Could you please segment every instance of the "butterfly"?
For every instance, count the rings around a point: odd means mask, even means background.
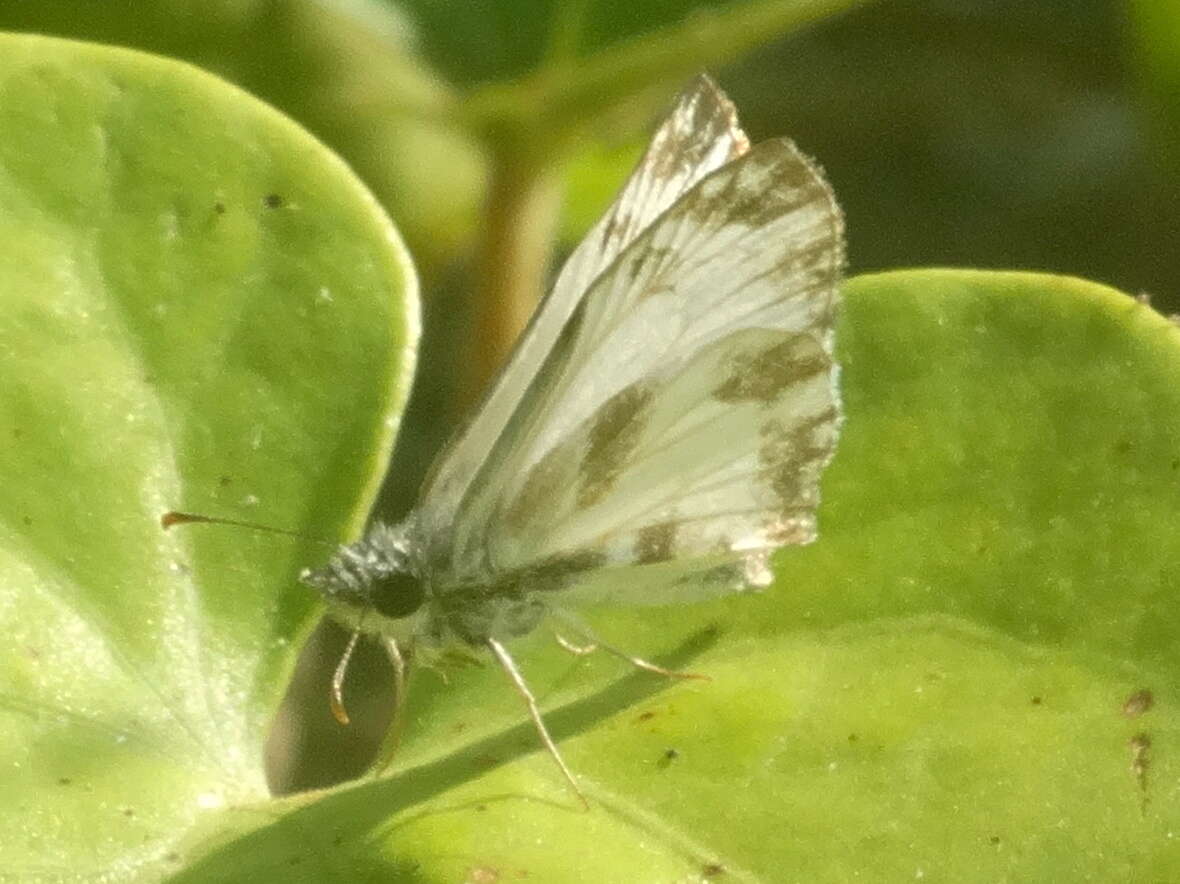
[[[333,680],[333,710],[345,722],[341,688],[349,655],[362,632],[381,636],[395,666],[398,699],[404,697],[408,661],[456,647],[489,651],[521,694],[544,745],[583,804],[587,801],[544,724],[538,705],[505,643],[552,618],[645,669],[677,675],[590,637],[573,614],[580,604],[608,602],[635,605],[672,604],[755,590],[773,581],[768,559],[776,549],[815,540],[820,476],[835,451],[842,418],[832,336],[845,254],[841,213],[821,170],[785,138],[750,146],[727,96],[703,75],[680,95],[613,204],[572,252],[480,407],[440,454],[424,482],[415,510],[400,524],[372,523],[361,540],[339,548],[327,563],[300,575],[355,632]]]

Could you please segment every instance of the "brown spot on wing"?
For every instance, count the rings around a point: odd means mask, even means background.
[[[577,499],[578,507],[586,508],[595,504],[608,494],[624,467],[627,459],[638,443],[646,420],[645,413],[653,397],[652,391],[642,384],[635,384],[620,391],[608,400],[591,418],[590,430],[581,465],[581,484]]]
[[[725,380],[713,390],[713,396],[721,402],[734,403],[753,401],[769,404],[776,400],[785,390],[812,377],[830,370],[832,363],[831,357],[811,335],[795,334],[760,351],[738,353],[730,360],[729,373]]]
[[[518,531],[525,527],[538,512],[542,512],[564,490],[570,476],[574,475],[576,468],[574,460],[576,456],[560,445],[544,454],[538,462],[531,467],[519,492],[503,509],[502,518],[508,527]],[[543,374],[557,377],[574,352],[586,315],[586,302],[584,298],[565,323],[547,358]],[[436,464],[426,478],[424,487],[430,487]]]
[[[624,231],[629,229],[632,222],[630,216],[623,216],[620,209],[610,212],[606,219],[602,232],[601,239],[601,245],[604,249],[610,246],[616,234],[616,231],[620,229]]]
[[[720,140],[729,140],[728,160],[748,150],[748,141],[738,125],[736,109],[726,96],[707,78],[701,77],[689,86],[677,100],[675,109],[669,121],[653,141],[652,169],[655,174],[668,177],[678,174],[689,174],[700,165],[704,157]]]
[[[832,204],[831,192],[817,169],[786,139],[763,142],[752,150],[742,164],[717,173],[702,186],[688,193],[682,205],[686,215],[701,224],[715,227],[739,225],[752,229],[762,228],[809,205],[823,205],[830,213]]]
[[[574,468],[569,450],[560,446],[548,452],[530,471],[520,491],[503,512],[503,524],[511,530],[520,531],[552,505],[565,489]]]
[[[675,291],[674,287],[668,285],[664,279],[665,273],[676,265],[672,261],[679,257],[677,250],[668,247],[652,246],[645,249],[642,255],[642,260],[633,260],[626,267],[632,282],[638,277],[641,271],[647,271],[649,278],[644,288],[639,294],[640,299],[667,292]]]
[[[817,471],[826,463],[832,452],[833,445],[829,429],[837,419],[836,408],[831,407],[805,420],[786,425],[779,419],[771,419],[761,429],[763,443],[759,450],[759,460],[762,465],[761,478],[774,493],[785,517],[796,515],[800,509],[813,506]]]
[[[672,178],[682,171],[686,159],[668,143],[669,139],[658,134],[650,146],[647,161],[650,176],[657,181],[664,181]]]
[[[670,521],[643,527],[638,533],[635,544],[634,551],[636,562],[640,564],[649,564],[667,561],[671,558],[677,532],[677,523]]]
[[[727,223],[740,223],[751,228],[758,228],[771,223],[805,205],[822,202],[828,198],[826,186],[818,179],[813,169],[793,150],[768,171],[768,184],[773,186],[773,192],[768,193],[763,189],[735,188],[730,199],[726,202],[724,212]]]
[[[517,596],[532,593],[557,591],[566,587],[572,578],[583,572],[601,567],[607,562],[605,554],[592,550],[584,550],[571,553],[552,556],[540,562],[507,572],[483,589],[485,595]]]

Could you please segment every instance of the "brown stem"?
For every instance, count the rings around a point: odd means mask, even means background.
[[[475,329],[465,385],[461,395],[467,406],[478,399],[507,357],[517,337],[529,319],[542,292],[560,203],[560,182],[556,167],[538,163],[537,154],[506,149],[494,155],[484,211],[481,249],[476,267],[474,316]]]

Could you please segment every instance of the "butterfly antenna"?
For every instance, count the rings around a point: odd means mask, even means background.
[[[589,810],[590,805],[558,750],[544,722],[534,696],[524,680],[513,659],[503,645],[495,639],[489,638],[487,644],[527,705],[532,719],[544,745],[585,809]]]
[[[361,634],[360,625],[354,631],[334,672],[331,685],[329,704],[333,717],[342,725],[348,725],[350,721],[343,699],[343,686],[350,661]]]
[[[161,516],[160,520],[161,528],[167,530],[177,525],[190,524],[211,524],[232,526],[267,533],[297,538],[332,547],[338,546],[321,538],[313,537],[303,533],[247,521],[209,516],[200,514],[176,511],[168,511]]]

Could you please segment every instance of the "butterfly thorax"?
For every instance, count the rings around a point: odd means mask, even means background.
[[[412,517],[396,526],[374,521],[361,540],[340,547],[324,567],[304,570],[299,579],[322,593],[334,617],[361,631],[386,635],[404,642],[436,647],[456,644],[481,645],[490,638],[507,639],[530,632],[546,614],[537,591],[547,589],[544,570],[530,569],[489,579],[447,579],[429,566]]]
[[[420,634],[425,613],[426,589],[413,536],[413,522],[409,520],[395,525],[379,522],[372,523],[361,540],[340,547],[323,567],[303,570],[299,580],[321,592],[335,617],[362,631],[386,634],[405,640]]]

